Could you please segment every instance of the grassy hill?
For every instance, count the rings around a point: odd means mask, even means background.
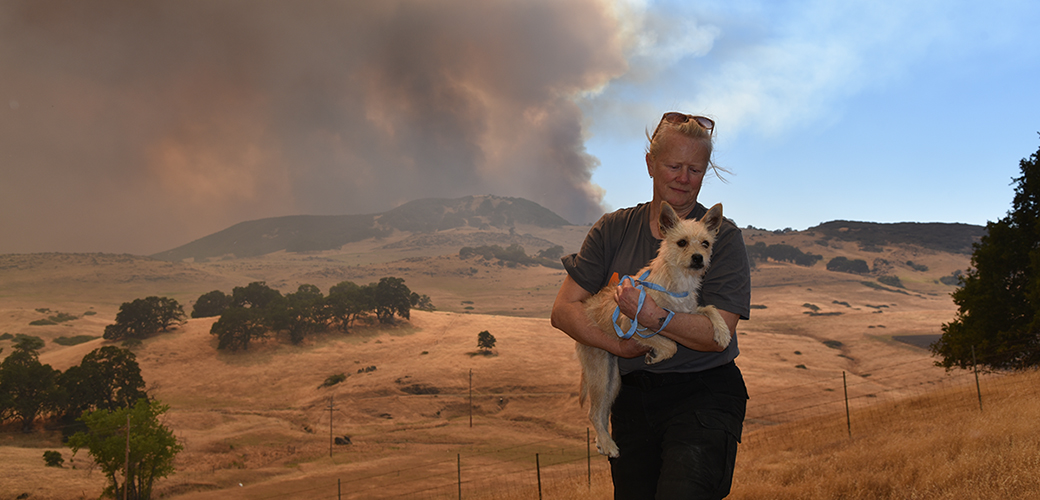
[[[281,251],[300,253],[334,250],[369,238],[383,239],[397,232],[411,233],[416,236],[438,234],[448,230],[469,228],[477,238],[506,230],[513,236],[518,228],[531,227],[542,229],[561,228],[570,225],[566,220],[540,205],[525,199],[486,195],[449,199],[433,198],[416,200],[380,214],[321,216],[301,215],[269,218],[244,222],[176,248],[152,255],[156,259],[172,261],[201,261],[217,258],[262,256]],[[970,253],[972,243],[982,235],[985,228],[966,224],[916,223],[883,224],[847,221],[832,221],[810,228],[805,232],[827,239],[854,242],[869,248],[887,244],[908,245],[945,252]]]
[[[879,223],[848,221],[831,221],[809,228],[806,232],[821,233],[824,237],[845,241],[856,242],[865,247],[876,247],[886,245],[910,245],[945,252],[970,254],[974,243],[985,233],[985,227],[959,223],[920,223],[914,222],[892,223]]]
[[[99,336],[123,302],[148,295],[172,296],[187,306],[202,293],[263,280],[284,293],[309,282],[324,291],[341,280],[370,283],[384,276],[400,276],[413,291],[431,296],[437,312],[414,311],[411,320],[388,329],[360,328],[350,334],[328,333],[294,347],[275,338],[239,354],[218,352],[208,331],[213,319],[194,320],[135,348],[150,394],[171,405],[168,423],[185,446],[174,476],[157,484],[161,493],[174,498],[334,497],[341,481],[345,498],[454,498],[460,468],[467,498],[532,498],[536,487],[535,456],[540,460],[542,479],[554,498],[601,498],[608,494],[605,459],[592,457],[593,490],[584,483],[587,422],[576,398],[578,371],[571,340],[551,327],[546,319],[564,272],[540,266],[512,267],[479,258],[460,259],[459,247],[479,241],[523,244],[529,253],[555,244],[575,252],[588,228],[517,223],[507,227],[461,226],[425,233],[396,230],[385,236],[361,239],[331,250],[300,253],[281,251],[254,257],[175,263],[139,256],[92,254],[0,255],[0,333],[35,335],[46,341],[40,360],[62,371],[105,342],[99,338],[71,346],[54,342],[61,337]],[[927,396],[927,387],[955,387],[972,382],[970,374],[937,369],[927,350],[901,339],[935,336],[956,310],[940,277],[967,268],[969,256],[910,244],[887,244],[870,247],[809,232],[777,232],[745,229],[747,243],[785,244],[829,258],[867,259],[873,270],[865,276],[827,271],[821,262],[809,268],[782,262],[760,261],[752,273],[752,319],[740,324],[741,367],[751,393],[740,473],[734,498],[758,498],[769,484],[790,486],[791,498],[833,498],[828,493],[854,491],[859,459],[844,447],[839,418],[834,439],[795,442],[755,436],[797,435],[799,427],[844,414],[840,401],[844,374],[856,412]],[[55,430],[25,436],[8,426],[0,431],[0,463],[10,472],[0,479],[0,498],[28,492],[32,498],[64,499],[96,496],[103,481],[80,454],[73,469]],[[476,355],[476,336],[486,329],[498,339],[494,356]],[[64,450],[65,469],[43,468],[44,449]],[[913,417],[951,429],[958,416],[938,414]],[[75,320],[35,327],[29,323],[61,311]],[[872,433],[855,426],[854,440],[865,442],[862,453],[885,444],[865,441]],[[903,287],[871,286],[882,273],[899,277]],[[841,491],[812,484],[822,475],[834,476]],[[350,436],[352,444],[329,447],[330,421],[333,436]],[[348,377],[340,385],[318,388],[327,377],[342,373]],[[1014,431],[1014,442],[1031,443],[1029,433]],[[0,340],[0,348],[9,353],[11,340]],[[880,428],[897,429],[885,420]]]
[[[480,229],[507,229],[522,225],[551,228],[569,225],[567,221],[542,206],[524,199],[489,196],[471,196],[455,199],[423,199],[410,202],[380,214],[325,216],[302,215],[270,218],[244,222],[187,244],[152,256],[160,260],[177,261],[189,259],[197,261],[228,256],[237,257],[255,257],[279,251],[296,252],[313,252],[337,249],[346,244],[372,238],[383,238],[397,231],[416,233],[427,233],[465,227]]]

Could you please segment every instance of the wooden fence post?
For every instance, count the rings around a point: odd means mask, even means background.
[[[851,425],[849,405],[848,397],[847,384],[846,373],[847,372],[843,371],[843,383],[845,404],[847,424],[848,435],[851,439]]]
[[[537,481],[539,500],[542,500],[542,485],[540,471],[540,466],[539,455],[540,454],[536,453],[536,461]]]
[[[979,382],[977,365],[974,346],[972,346],[973,363],[973,367],[976,385],[980,412],[982,411],[982,402],[980,386]]]

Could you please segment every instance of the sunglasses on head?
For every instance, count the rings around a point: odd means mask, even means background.
[[[710,133],[713,131],[714,125],[714,121],[704,116],[700,116],[690,115],[678,112],[668,112],[663,115],[662,120],[675,124],[682,124],[694,119],[697,123]]]

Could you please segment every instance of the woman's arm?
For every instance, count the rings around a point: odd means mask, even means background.
[[[707,352],[720,352],[725,349],[714,341],[714,329],[708,317],[698,314],[677,313],[661,333],[670,339],[692,350]],[[643,309],[639,310],[638,321],[640,325],[656,332],[669,314],[654,302],[649,295],[644,299]],[[617,289],[615,298],[623,314],[631,319],[636,313],[640,291],[627,282],[623,282]],[[719,309],[719,313],[729,328],[731,335],[736,335],[736,327],[739,320],[739,315]]]
[[[603,349],[619,357],[632,358],[644,355],[650,349],[638,343],[633,339],[622,340],[612,333],[605,333],[589,319],[585,312],[583,301],[592,295],[575,282],[571,277],[567,276],[562,284],[554,303],[551,316],[552,326],[562,331],[575,340],[583,344]]]

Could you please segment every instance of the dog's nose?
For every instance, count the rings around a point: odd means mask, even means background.
[[[694,269],[699,269],[704,267],[704,259],[703,255],[699,254],[694,254],[691,259],[690,267]]]

